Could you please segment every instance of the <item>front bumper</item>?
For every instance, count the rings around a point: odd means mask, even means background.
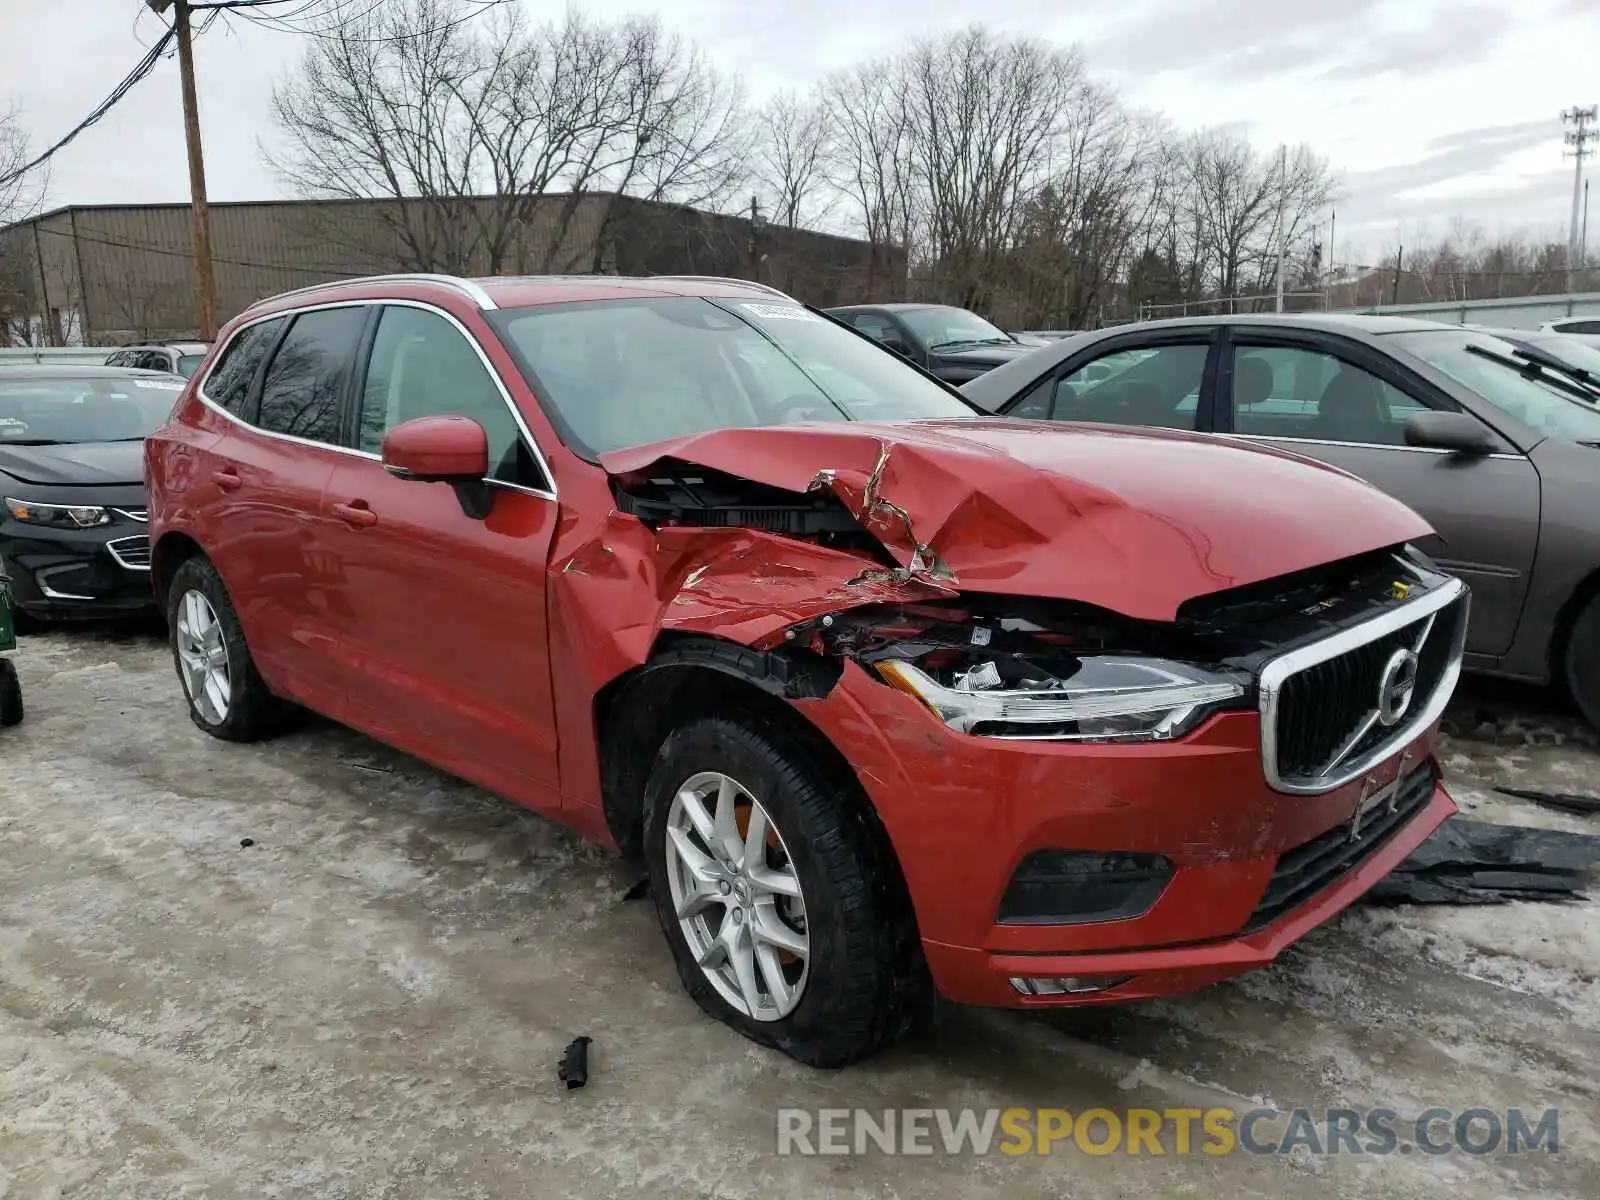
[[[1364,777],[1322,795],[1289,795],[1270,790],[1263,776],[1259,716],[1252,712],[1223,713],[1180,742],[1117,745],[1006,741],[955,734],[912,698],[876,682],[851,662],[834,693],[804,709],[854,766],[878,812],[901,864],[933,979],[943,996],[965,1003],[1017,1007],[1133,1000],[1188,990],[1270,963],[1283,948],[1341,911],[1385,875],[1456,810],[1437,780],[1432,756],[1434,724]],[[1033,852],[1055,850],[1158,855],[1171,864],[1171,874],[1152,903],[1132,916],[1072,923],[1001,923],[1001,902],[1020,864]],[[1281,860],[1348,824],[1365,798],[1401,773],[1415,778],[1413,803],[1331,876],[1289,893],[1287,907],[1264,906]],[[1114,988],[1041,997],[1022,995],[1012,979],[1127,977]],[[1367,818],[1368,838],[1381,824]]]
[[[52,619],[76,619],[146,614],[156,610],[149,567],[150,559],[148,535],[144,524],[119,516],[114,524],[86,529],[56,529],[6,520],[0,523],[0,568],[11,576],[14,607],[30,616]]]

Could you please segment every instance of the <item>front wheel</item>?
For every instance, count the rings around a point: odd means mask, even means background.
[[[884,877],[893,867],[861,808],[820,771],[793,733],[779,726],[747,719],[700,718],[679,727],[664,742],[647,785],[646,848],[654,903],[684,986],[701,1008],[752,1039],[815,1067],[840,1067],[874,1055],[907,1027],[917,1008],[919,975],[907,965],[920,962],[913,920],[899,888]]]

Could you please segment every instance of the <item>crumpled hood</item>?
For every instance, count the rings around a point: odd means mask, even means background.
[[[834,423],[715,431],[605,455],[600,463],[614,478],[643,478],[665,461],[687,463],[794,492],[829,492],[837,496],[900,564],[902,577],[943,589],[1076,600],[1144,620],[1171,620],[1185,601],[1427,535],[1433,531],[1416,512],[1347,474],[1278,450],[1204,435],[977,418],[901,423]],[[861,583],[877,582],[883,572],[862,571]]]

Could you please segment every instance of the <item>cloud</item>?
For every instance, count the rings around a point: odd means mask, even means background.
[[[1548,144],[1554,152],[1561,133],[1557,122],[1540,120],[1468,130],[1432,139],[1424,156],[1410,162],[1345,176],[1342,190],[1349,197],[1403,197],[1407,194],[1494,170],[1516,154]]]
[[[1269,76],[1293,69],[1313,53],[1317,62],[1326,61],[1326,47],[1343,37],[1370,26],[1372,20],[1390,6],[1387,0],[1347,0],[1343,3],[1287,3],[1283,0],[1215,0],[1177,4],[1163,1],[1145,5],[1137,15],[1106,36],[1092,40],[1087,48],[1091,64],[1131,74],[1177,71],[1213,74],[1231,81]]]
[[[1374,78],[1396,72],[1412,75],[1427,74],[1455,67],[1467,62],[1482,62],[1509,33],[1504,10],[1486,5],[1474,5],[1439,13],[1425,25],[1385,36],[1364,53],[1344,58],[1322,72],[1320,78],[1330,80],[1357,80]]]

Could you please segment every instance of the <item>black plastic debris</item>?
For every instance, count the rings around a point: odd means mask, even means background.
[[[1600,861],[1600,836],[1481,822],[1454,818],[1444,824],[1404,862],[1365,895],[1371,904],[1492,904],[1516,901],[1563,901],[1581,897],[1591,881],[1591,871]]]
[[[639,880],[626,891],[621,899],[625,902],[633,902],[643,898],[649,894],[649,880],[647,876]]]
[[[241,848],[250,848],[255,844],[254,839],[247,837],[241,839],[240,844]]]
[[[587,1036],[578,1036],[567,1046],[559,1066],[559,1077],[569,1090],[583,1087],[587,1084],[588,1064],[588,1047],[593,1040]]]
[[[1500,787],[1495,787],[1495,791],[1505,795],[1525,799],[1550,809],[1578,815],[1589,815],[1600,814],[1600,797],[1579,794],[1561,793]]]

